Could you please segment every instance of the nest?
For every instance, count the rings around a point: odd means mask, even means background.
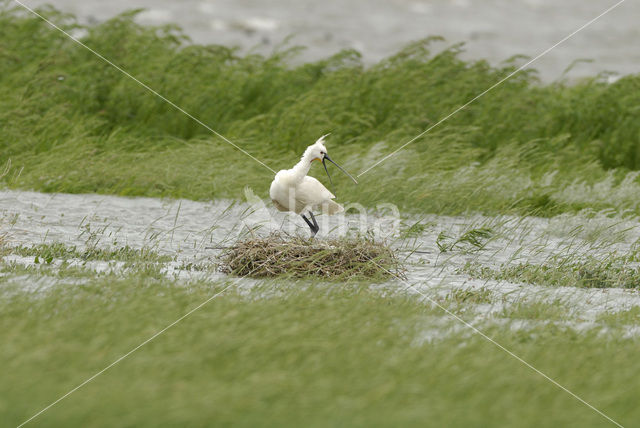
[[[273,234],[263,238],[256,238],[240,241],[224,250],[219,258],[221,271],[228,274],[261,278],[286,276],[298,278],[313,277],[328,279],[373,278],[404,277],[404,269],[392,249],[382,243],[367,239],[354,239],[311,240],[297,237],[283,236],[279,234]]]

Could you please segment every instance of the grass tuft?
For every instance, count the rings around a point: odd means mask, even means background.
[[[626,264],[618,260],[610,261],[602,261],[595,259],[584,261],[554,263],[550,261],[544,264],[522,263],[515,265],[503,265],[499,269],[495,269],[475,263],[467,263],[461,271],[475,278],[548,286],[561,286],[591,288],[619,288],[636,289],[640,287],[640,268]]]
[[[482,227],[480,228],[470,230],[464,233],[459,238],[454,238],[442,231],[437,237],[436,244],[441,252],[446,252],[451,251],[456,248],[465,249],[470,251],[483,249],[488,241],[493,235],[493,231],[489,228]]]
[[[51,243],[31,246],[21,246],[12,248],[10,252],[23,256],[34,256],[37,264],[40,261],[47,263],[51,263],[54,259],[60,259],[65,260],[74,258],[86,261],[98,260],[105,261],[146,262],[167,262],[172,260],[172,256],[160,255],[153,251],[147,248],[135,249],[128,246],[109,248],[99,248],[93,247],[84,249],[80,249],[75,246],[68,246],[62,243]]]
[[[284,276],[300,278],[315,277],[344,280],[348,279],[404,277],[404,268],[392,249],[383,243],[367,239],[345,238],[322,241],[282,235],[275,233],[265,237],[240,241],[224,251],[220,258],[220,270],[225,273],[240,276],[263,277],[277,277]]]

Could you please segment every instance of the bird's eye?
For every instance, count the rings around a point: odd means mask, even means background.
[[[319,152],[323,155],[326,154],[324,151]]]

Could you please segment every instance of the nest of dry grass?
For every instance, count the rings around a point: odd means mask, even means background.
[[[228,274],[263,278],[285,276],[300,278],[307,277],[317,277],[325,279],[376,278],[384,278],[396,276],[404,278],[404,268],[392,249],[384,244],[368,239],[347,238],[327,240],[314,240],[273,234],[266,237],[256,238],[240,241],[223,251],[219,258],[221,271]]]

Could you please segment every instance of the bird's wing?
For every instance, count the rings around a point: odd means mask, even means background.
[[[313,206],[332,199],[336,198],[323,184],[313,177],[309,176],[306,176],[297,187],[296,201],[306,206]]]

